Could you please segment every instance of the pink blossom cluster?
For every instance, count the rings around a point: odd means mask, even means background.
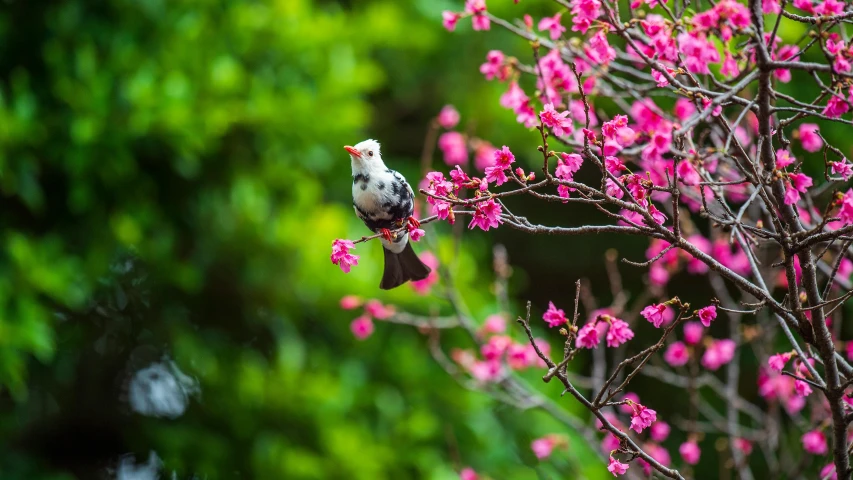
[[[360,297],[352,295],[341,297],[340,304],[341,308],[348,310],[355,309],[363,306],[363,313],[351,322],[350,328],[354,336],[360,340],[363,340],[372,335],[374,328],[373,319],[380,320],[384,320],[392,316],[396,310],[393,306],[383,304],[378,300],[374,299],[363,301]]]
[[[473,30],[477,31],[490,30],[490,20],[486,14],[487,9],[485,0],[466,0],[463,12],[458,12],[446,11],[442,12],[442,16],[443,26],[449,31],[455,30],[457,24],[460,19],[471,17]]]
[[[359,256],[350,253],[355,247],[352,241],[344,239],[335,239],[332,248],[331,261],[332,263],[339,266],[344,273],[349,273],[352,266],[358,265]]]
[[[531,344],[515,342],[511,336],[505,334],[505,320],[500,316],[490,316],[486,321],[479,332],[486,338],[480,347],[479,356],[475,351],[464,349],[454,349],[451,353],[451,357],[476,380],[483,383],[498,381],[506,374],[504,366],[508,366],[512,370],[522,370],[532,367],[546,367]],[[545,352],[550,352],[549,344],[539,339],[538,346]]]
[[[597,348],[603,336],[606,342],[607,347],[615,348],[625,343],[634,337],[634,332],[625,321],[615,317],[604,311],[595,311],[592,315],[590,320],[582,327],[578,330],[576,342],[576,348],[592,349]]]

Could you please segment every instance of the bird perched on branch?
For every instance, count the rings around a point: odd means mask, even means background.
[[[350,155],[352,168],[352,188],[353,204],[356,214],[372,232],[382,234],[381,241],[383,246],[385,266],[380,288],[385,290],[392,289],[410,280],[422,280],[428,276],[430,269],[416,255],[409,241],[408,231],[392,233],[391,229],[398,229],[407,223],[417,229],[419,222],[412,216],[414,211],[414,192],[401,174],[386,167],[381,158],[379,142],[369,139],[355,145],[344,147]]]

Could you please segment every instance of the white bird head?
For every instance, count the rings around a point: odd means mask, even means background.
[[[380,144],[376,141],[372,139],[367,139],[353,146],[344,146],[345,150],[349,153],[351,160],[353,173],[366,170],[380,169],[385,169],[384,163],[381,158],[380,149]]]

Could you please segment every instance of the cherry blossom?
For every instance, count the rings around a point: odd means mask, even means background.
[[[712,321],[716,319],[717,316],[716,307],[717,306],[711,305],[698,310],[697,314],[702,324],[706,327],[710,327]]]
[[[451,105],[445,105],[439,113],[437,120],[438,124],[442,127],[446,129],[451,129],[455,127],[459,122],[460,118],[459,112]]]
[[[637,433],[641,433],[644,429],[649,427],[657,418],[655,411],[639,404],[632,405],[633,409],[630,429],[634,429]]]
[[[687,344],[692,345],[698,344],[701,340],[704,334],[704,329],[703,325],[698,322],[687,322],[684,326],[684,339]]]
[[[606,345],[609,347],[617,347],[622,344],[623,344],[634,337],[634,333],[630,328],[627,323],[619,319],[611,318],[609,322],[610,326],[606,335]]]
[[[596,348],[600,342],[598,331],[595,322],[590,322],[585,325],[579,330],[576,342],[577,348],[585,348],[589,349]]]
[[[667,309],[666,305],[660,303],[647,306],[641,311],[641,315],[655,326],[655,328],[659,328],[665,321],[665,317],[664,313]]]
[[[426,278],[410,282],[411,287],[417,294],[424,295],[428,293],[433,285],[438,282],[439,277],[437,271],[439,265],[437,257],[431,251],[425,251],[420,253],[420,258],[423,263],[430,267],[431,271]]]
[[[474,469],[470,468],[471,467],[467,467],[460,471],[459,476],[461,480],[479,480],[479,476]]]
[[[487,201],[478,203],[476,207],[476,211],[468,227],[469,229],[473,229],[475,226],[478,227],[484,231],[487,231],[491,228],[497,228],[503,221],[500,217],[502,210],[501,206],[492,199]]]
[[[705,351],[701,360],[702,365],[709,370],[716,370],[731,361],[734,355],[736,345],[731,339],[721,339],[719,340],[713,340],[710,346]]]
[[[438,144],[443,153],[445,163],[450,166],[457,165],[462,165],[468,162],[468,153],[466,141],[464,135],[458,132],[446,132],[439,137]]]
[[[803,149],[809,152],[817,152],[823,145],[823,141],[818,134],[819,129],[818,125],[810,123],[804,123],[799,126],[798,134],[799,134],[801,144]]]
[[[685,365],[689,359],[689,352],[687,346],[681,342],[674,342],[668,346],[664,354],[664,359],[670,366],[676,367]]]
[[[350,329],[355,337],[360,340],[363,340],[369,337],[374,332],[374,326],[371,318],[367,315],[362,315],[353,320],[350,325]]]
[[[551,17],[545,17],[541,19],[538,25],[538,29],[541,31],[548,31],[551,39],[555,40],[559,39],[562,34],[567,29],[560,24],[561,14],[559,13]]]
[[[342,297],[340,301],[340,305],[342,309],[349,310],[357,308],[362,305],[362,300],[360,297],[353,295],[347,295]]]
[[[551,128],[557,137],[569,134],[573,131],[573,127],[571,119],[565,118],[569,115],[570,111],[565,111],[561,113],[556,112],[552,103],[546,103],[544,109],[539,115],[540,119],[544,125]]]
[[[657,442],[662,442],[666,440],[670,434],[671,428],[667,422],[659,420],[650,425],[649,435],[651,439]]]
[[[333,243],[331,258],[332,263],[339,266],[344,273],[349,273],[352,266],[357,266],[359,257],[348,252],[354,249],[354,244],[351,240],[336,239]]]
[[[622,463],[615,459],[611,456],[609,459],[608,467],[607,468],[609,472],[616,476],[622,475],[626,473],[629,467],[629,464]]]
[[[828,451],[827,441],[825,436],[820,430],[813,430],[805,433],[802,437],[802,442],[804,450],[809,453],[815,455],[825,455]]]
[[[694,465],[698,463],[700,458],[701,451],[698,445],[695,441],[691,440],[681,444],[679,448],[679,452],[681,456],[687,464]]]
[[[553,302],[549,302],[549,307],[547,311],[543,314],[543,320],[545,320],[549,327],[553,328],[554,327],[563,325],[567,323],[567,319],[563,310],[556,308]]]
[[[776,354],[769,357],[768,362],[769,367],[773,370],[778,372],[782,370],[787,362],[789,361],[792,355],[789,351],[788,353]]]

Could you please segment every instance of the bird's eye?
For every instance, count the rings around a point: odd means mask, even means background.
[[[370,151],[369,150],[368,155],[372,157],[373,155],[373,151]]]

